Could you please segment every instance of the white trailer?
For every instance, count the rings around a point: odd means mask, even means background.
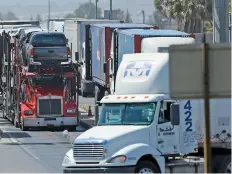
[[[102,106],[99,118],[98,125],[88,130],[79,136],[73,143],[73,148],[68,151],[65,156],[62,164],[64,173],[74,172],[79,173],[87,172],[92,173],[96,172],[135,173],[204,173],[204,167],[203,149],[204,131],[204,109],[203,100],[199,99],[189,100],[177,100],[170,98],[169,91],[169,53],[139,53],[137,54],[125,54],[118,70],[116,81],[116,90],[114,95],[105,96],[101,101]],[[222,173],[231,173],[231,99],[222,99],[210,99],[211,106],[210,110],[211,116],[211,129],[212,155],[212,171]]]

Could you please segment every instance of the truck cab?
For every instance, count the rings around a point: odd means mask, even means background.
[[[202,109],[203,101],[199,100],[187,100],[189,99],[178,100],[172,99],[169,94],[169,53],[140,53],[138,54],[125,54],[118,70],[116,88],[115,94],[106,96],[101,100],[101,109],[97,126],[88,130],[76,138],[73,143],[73,148],[68,151],[65,156],[62,164],[64,173],[85,173],[83,172],[93,173],[97,172],[104,173],[186,173],[204,173],[204,162],[203,155],[197,151],[200,149],[199,142],[203,140],[204,134],[204,125],[202,120],[204,112]],[[214,114],[218,110],[223,109],[225,115],[216,114],[211,117],[221,119],[224,117],[230,118],[229,100],[222,100],[218,101],[212,101],[212,105],[220,103],[225,107],[219,108],[220,105],[211,108]],[[222,131],[229,132],[231,131],[230,125],[225,123],[223,125],[212,127],[211,132],[212,137]],[[226,134],[221,134],[220,138],[230,142]],[[216,119],[212,119],[212,126],[217,123]],[[210,141],[216,141],[215,138]],[[219,144],[215,143],[216,147]],[[230,162],[225,164],[230,165]]]
[[[21,104],[19,110],[20,113],[15,113],[20,115],[21,120],[17,120],[20,122],[22,130],[26,130],[30,128],[43,127],[51,126],[54,127],[66,127],[70,129],[75,129],[78,124],[78,114],[77,106],[76,102],[75,79],[73,75],[69,73],[62,75],[57,74],[57,75],[52,74],[52,72],[46,72],[48,74],[43,74],[33,73],[27,72],[23,77],[22,83],[19,88],[20,92],[20,102]]]

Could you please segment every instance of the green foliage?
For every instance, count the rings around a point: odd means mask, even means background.
[[[0,13],[0,20],[4,20],[2,19],[4,18],[1,12]]]
[[[3,18],[5,20],[18,20],[18,19],[14,13],[13,12],[9,12],[5,14]]]
[[[227,0],[229,1],[228,6],[230,14],[231,12],[231,0]]]
[[[115,11],[117,11],[117,16],[115,17],[117,21],[118,20],[124,21],[125,17],[124,11],[120,9],[116,9]]]
[[[75,17],[80,18],[85,18],[92,19],[96,17],[96,8],[95,4],[90,1],[89,2],[80,4],[80,5],[74,12]],[[101,8],[98,7],[97,10],[97,14],[98,18],[101,18],[102,11]]]
[[[37,14],[36,18],[36,22],[37,21],[41,22],[42,20],[41,16],[39,15],[41,14]]]
[[[125,23],[132,23],[133,22],[130,14],[128,10],[127,10],[125,18]]]
[[[64,18],[75,18],[75,15],[73,13],[69,13],[65,15]]]
[[[212,23],[212,0],[155,0],[155,6],[158,11],[163,15],[176,20],[178,24],[179,27],[181,23],[184,24],[184,30],[188,32],[192,32],[201,30],[202,26],[201,25],[201,21],[209,21],[209,23]]]

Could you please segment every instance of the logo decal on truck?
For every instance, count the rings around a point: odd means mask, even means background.
[[[126,69],[124,73],[124,78],[127,77],[148,77],[150,73],[152,66],[152,62],[150,61],[133,61],[129,63],[126,67]]]

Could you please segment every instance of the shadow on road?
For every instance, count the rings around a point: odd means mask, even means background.
[[[21,138],[31,138],[31,137],[28,133],[24,132],[13,132],[7,131],[9,132],[3,132],[3,135],[8,134],[5,136],[9,136],[7,137],[8,139],[10,135],[10,138],[18,138],[16,139]]]

